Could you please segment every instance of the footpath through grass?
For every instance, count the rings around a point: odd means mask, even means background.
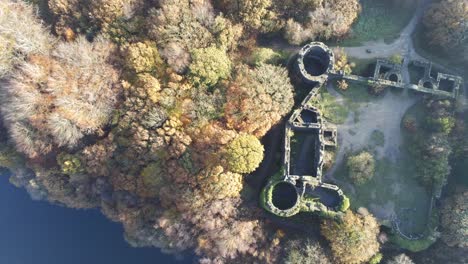
[[[337,44],[341,46],[361,46],[365,42],[383,39],[388,44],[399,37],[400,33],[410,21],[418,5],[413,3],[404,4],[403,6],[394,4],[393,1],[387,0],[361,0],[362,12],[352,28],[352,32],[350,37]]]

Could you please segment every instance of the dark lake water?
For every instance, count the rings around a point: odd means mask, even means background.
[[[0,171],[0,264],[133,264],[151,264],[174,263],[180,264],[193,263],[190,259],[178,261],[172,256],[164,254],[155,248],[132,248],[125,241],[123,237],[123,229],[120,224],[109,221],[97,210],[76,210],[53,205],[43,201],[33,201],[24,189],[19,189],[8,183],[8,175]]]

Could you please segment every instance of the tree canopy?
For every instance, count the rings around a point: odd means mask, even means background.
[[[255,135],[261,137],[287,113],[290,111],[293,105],[293,88],[290,82],[287,72],[284,68],[267,64],[263,64],[254,69],[243,67],[237,70],[235,78],[228,88],[226,96],[227,100],[224,110],[228,126],[242,132],[250,133]]]
[[[448,198],[444,200],[441,212],[441,224],[443,228],[442,239],[447,245],[468,248],[468,206],[467,202],[468,195],[468,191],[459,191]]]
[[[375,218],[368,213],[363,214],[356,214],[348,210],[341,219],[325,219],[321,225],[321,232],[330,243],[333,254],[337,262],[342,263],[364,263],[372,258],[379,250],[379,244],[377,240],[377,237],[379,233],[379,226]]]
[[[447,49],[466,45],[468,38],[468,26],[466,22],[468,19],[468,3],[464,0],[442,0],[432,5],[425,15],[424,21],[427,31],[427,36],[432,44],[440,46]]]
[[[356,155],[349,157],[347,161],[347,165],[349,176],[354,183],[358,184],[362,184],[366,182],[371,179],[374,175],[375,167],[375,161],[373,155],[368,152],[364,151]]]
[[[263,146],[260,142],[255,136],[251,135],[240,135],[229,143],[226,148],[226,158],[228,166],[232,171],[239,173],[249,173],[254,171],[260,164],[263,159],[263,154],[264,150]]]

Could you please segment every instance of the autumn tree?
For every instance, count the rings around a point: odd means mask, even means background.
[[[307,240],[303,241],[297,240],[290,240],[284,250],[286,254],[284,259],[284,263],[289,264],[328,264],[332,263],[323,247],[316,241]]]
[[[417,152],[417,155],[420,155],[420,161],[416,165],[418,170],[418,174],[423,183],[428,186],[432,186],[436,185],[440,186],[445,184],[448,175],[449,175],[451,168],[449,162],[449,158],[452,151],[447,137],[443,135],[432,135],[423,142]]]
[[[414,263],[407,255],[403,254],[400,254],[394,257],[390,260],[384,263],[389,264],[414,264]]]
[[[372,258],[379,250],[379,244],[377,240],[377,237],[379,233],[379,226],[375,218],[367,212],[363,212],[362,214],[355,214],[349,210],[348,210],[341,219],[324,219],[321,225],[321,232],[330,243],[333,254],[337,262],[342,263],[364,263]]]
[[[97,135],[109,121],[112,112],[119,96],[120,90],[117,71],[108,62],[112,45],[100,38],[91,43],[83,38],[79,38],[76,42],[59,44],[55,47],[50,56],[33,56],[16,71],[8,84],[2,87],[2,112],[13,140],[20,151],[31,157],[50,152],[54,146],[72,147],[77,145],[80,139],[87,135]]]
[[[139,42],[126,45],[121,48],[125,62],[125,66],[133,75],[137,74],[146,73],[156,74],[164,69],[163,66],[163,62],[160,56],[157,48],[155,43],[149,42]]]
[[[325,39],[338,38],[344,37],[349,31],[351,27],[361,10],[361,7],[358,0],[346,1],[348,0],[325,0],[323,1],[299,1],[299,5],[294,1],[286,1],[295,4],[296,6],[290,10],[294,10],[303,5],[308,6],[300,11],[290,13],[286,11],[289,15],[289,19],[285,28],[285,38],[292,44],[300,44],[303,42],[317,38]]]
[[[335,57],[334,69],[338,71],[342,71],[346,74],[351,74],[352,70],[352,69],[355,65],[354,63],[350,63],[348,60],[348,56],[343,48],[336,48],[333,50]]]
[[[230,75],[231,69],[231,62],[225,51],[222,50],[215,47],[207,47],[209,48],[196,49],[191,53],[192,59],[192,63],[189,68],[189,72],[192,82],[196,85],[200,86],[209,87],[213,86],[217,84],[219,80],[226,79]]]
[[[417,256],[420,263],[434,264],[447,263],[455,264],[464,263],[468,263],[468,249],[459,247],[451,247],[449,246],[441,240],[439,240],[432,246],[427,250],[420,252]]]
[[[433,4],[429,10],[426,13],[424,17],[424,24],[426,27],[428,39],[432,44],[447,48],[460,47],[465,44],[468,39],[468,26],[466,22],[468,19],[468,4],[466,0],[444,0]]]
[[[247,25],[247,26],[255,29],[259,29],[262,25],[263,20],[269,15],[270,10],[268,10],[272,3],[271,0],[255,0],[251,1],[247,0],[238,0],[239,10],[239,16],[243,24]]]
[[[272,0],[213,0],[215,7],[221,10],[231,18],[242,23],[247,28],[255,31],[270,32],[278,29],[279,27],[277,15],[272,5]]]
[[[151,9],[147,20],[147,24],[150,36],[163,47],[170,43],[178,43],[188,52],[190,48],[203,48],[208,47],[213,40],[213,36],[210,31],[211,22],[214,18],[213,9],[209,1],[195,1],[192,6],[189,0],[164,0],[160,2],[160,8],[156,9]]]
[[[447,245],[468,248],[468,206],[467,202],[468,195],[468,191],[459,191],[444,201],[441,212],[441,222],[443,229],[442,235],[442,239]]]
[[[130,20],[135,15],[135,11],[143,5],[144,0],[97,0],[88,3],[86,0],[51,0],[47,2],[53,21],[53,27],[56,33],[63,36],[66,40],[71,40],[76,33],[84,33],[93,38],[99,32],[103,33],[114,40],[118,39],[117,35],[124,35],[132,30],[130,24],[118,25],[121,22]],[[122,26],[125,28],[118,28]]]
[[[227,100],[225,107],[225,115],[228,126],[242,132],[253,134],[259,137],[263,135],[285,115],[290,111],[293,105],[293,88],[290,82],[286,69],[276,66],[264,64],[252,70],[245,67],[239,68],[233,81],[228,87],[226,96]]]
[[[284,37],[288,42],[289,43],[293,45],[300,45],[307,41],[315,38],[314,32],[310,29],[305,27],[301,24],[299,22],[293,21],[295,20],[291,18],[287,20],[284,30]]]
[[[239,196],[243,186],[243,178],[241,174],[224,171],[221,165],[216,167],[207,169],[198,175],[198,180],[202,193],[208,198],[220,199],[229,198],[235,198]]]
[[[36,17],[35,12],[32,6],[21,1],[15,1],[1,0],[0,5],[0,78],[4,77],[16,66],[22,62],[30,55],[44,55],[48,53],[53,43],[53,39],[42,24],[40,20]]]
[[[260,141],[254,136],[245,134],[239,136],[230,142],[227,146],[225,152],[228,167],[231,170],[238,173],[249,173],[254,171],[260,164],[263,159],[264,148]]]
[[[366,182],[371,179],[374,175],[375,167],[375,161],[373,155],[368,152],[364,151],[356,155],[349,157],[347,161],[347,165],[349,176],[354,183],[358,184],[362,184]]]

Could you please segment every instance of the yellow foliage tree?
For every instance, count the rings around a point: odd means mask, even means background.
[[[363,214],[355,214],[349,210],[348,210],[341,219],[325,219],[321,225],[321,232],[330,243],[333,254],[337,262],[345,264],[355,264],[364,263],[370,260],[379,250],[379,244],[377,240],[377,237],[379,233],[379,226],[375,218],[367,212],[363,212]]]
[[[244,134],[239,136],[233,140],[227,145],[226,152],[226,156],[228,167],[232,171],[240,173],[249,173],[254,171],[260,164],[263,159],[264,148],[260,141],[253,135]]]

